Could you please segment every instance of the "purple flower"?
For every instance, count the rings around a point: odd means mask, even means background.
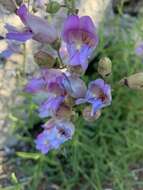
[[[42,119],[43,118],[56,115],[56,113],[60,106],[64,101],[64,97],[63,96],[53,97],[55,96],[51,97],[53,96],[50,97],[40,105],[39,110],[39,115]]]
[[[39,110],[38,108],[39,114],[39,116],[42,118],[51,116],[55,116],[57,111],[62,103],[64,102],[65,97],[67,94],[66,90],[63,85],[63,78],[65,77],[63,73],[60,70],[56,69],[43,69],[41,72],[39,77],[31,79],[28,83],[25,88],[25,91],[32,94],[33,96],[33,101],[37,103],[39,106]]]
[[[38,135],[37,139],[35,140],[36,146],[36,148],[44,154],[48,153],[48,152],[53,149],[57,149],[61,146],[60,145],[67,141],[71,139],[74,133],[74,125],[69,121],[65,119],[57,120],[52,119],[50,120],[42,126],[44,129],[44,131]]]
[[[37,78],[34,78],[29,81],[25,88],[25,91],[32,94],[36,93],[40,91],[46,91],[47,89],[46,81],[41,77]]]
[[[31,38],[39,42],[46,43],[53,43],[57,38],[57,33],[53,25],[48,23],[47,21],[37,16],[30,14],[27,9],[25,5],[21,5],[19,9],[17,10],[17,14],[20,18],[23,23],[24,23],[25,27],[26,28],[22,28],[24,29],[20,31],[13,27],[14,30],[10,30],[12,29],[12,25],[11,28],[8,28],[8,32],[9,31],[6,36],[8,38],[6,39],[11,39],[19,41],[24,42]]]
[[[143,42],[141,43],[136,47],[135,52],[138,56],[143,56]]]
[[[41,92],[45,92],[48,93],[48,92],[53,94],[53,93],[57,95],[64,95],[65,93],[65,89],[63,88],[62,81],[64,76],[63,74],[60,70],[56,69],[43,69],[41,72],[39,77],[31,79],[25,87],[25,91],[29,93],[34,94]]]
[[[82,80],[77,76],[69,73],[65,73],[65,78],[63,80],[63,84],[68,94],[74,98],[80,98],[85,97],[86,91],[87,89],[85,84],[83,80]]]
[[[0,53],[0,57],[7,59],[12,55],[15,53],[21,53],[21,43],[14,41],[8,41],[8,45],[7,48]]]
[[[102,108],[107,106],[111,104],[111,87],[107,84],[105,83],[103,79],[98,79],[89,83],[87,92],[85,98],[81,98],[77,100],[76,99],[76,104],[80,104],[85,103],[87,102],[92,104],[92,107],[91,116],[94,116],[96,112]]]
[[[84,16],[79,18],[78,16],[72,15],[67,18],[64,24],[64,27],[62,35],[63,39],[67,44],[67,50],[69,54],[69,59],[67,63],[68,64],[74,66],[80,65],[84,71],[87,69],[88,65],[88,59],[91,55],[94,49],[97,46],[98,40],[96,33],[96,29],[90,17],[88,16]]]

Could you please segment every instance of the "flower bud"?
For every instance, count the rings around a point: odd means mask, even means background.
[[[85,107],[82,113],[84,119],[89,122],[93,122],[97,120],[100,116],[101,114],[101,110],[96,111],[95,115],[93,117],[91,113],[92,113],[92,107],[88,106],[86,107]]]
[[[98,64],[98,73],[104,78],[110,75],[112,71],[112,64],[111,60],[107,57],[103,57],[105,58],[101,58]]]
[[[141,73],[137,73],[130,76],[126,78],[124,78],[120,81],[120,85],[121,84],[125,85],[132,89],[137,90],[143,90],[143,72],[139,72]]]
[[[61,118],[70,119],[72,114],[72,110],[71,107],[63,103],[62,105],[61,103],[61,105],[57,111],[56,113],[56,117],[60,119]]]
[[[48,2],[47,8],[48,9],[46,9],[48,13],[54,14],[59,11],[59,10],[61,7],[61,6],[58,2],[54,1],[53,1],[49,3]]]
[[[69,95],[68,94],[65,98],[65,102],[66,104],[71,106],[75,105],[75,101],[74,98]]]
[[[61,41],[59,39],[55,41],[54,42],[52,45],[52,46],[55,50],[59,50],[61,45]]]
[[[79,65],[77,66],[69,66],[68,69],[69,72],[73,73],[78,76],[82,76],[84,73],[84,72],[81,66]]]
[[[52,56],[47,53],[43,51],[40,51],[34,54],[34,59],[37,64],[41,67],[52,68],[55,62],[55,60]]]

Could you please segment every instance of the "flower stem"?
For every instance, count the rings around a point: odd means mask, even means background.
[[[59,50],[57,50],[57,52],[60,64],[60,68],[63,68],[63,63]]]

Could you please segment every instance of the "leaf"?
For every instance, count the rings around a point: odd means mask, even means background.
[[[11,179],[14,184],[18,184],[18,180],[14,172],[11,174]]]
[[[20,157],[25,159],[29,159],[38,160],[41,156],[41,154],[39,153],[35,153],[21,152],[17,152],[16,154]]]

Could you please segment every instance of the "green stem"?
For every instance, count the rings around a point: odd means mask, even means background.
[[[58,57],[59,59],[61,69],[63,67],[63,63],[59,50],[57,50]]]

